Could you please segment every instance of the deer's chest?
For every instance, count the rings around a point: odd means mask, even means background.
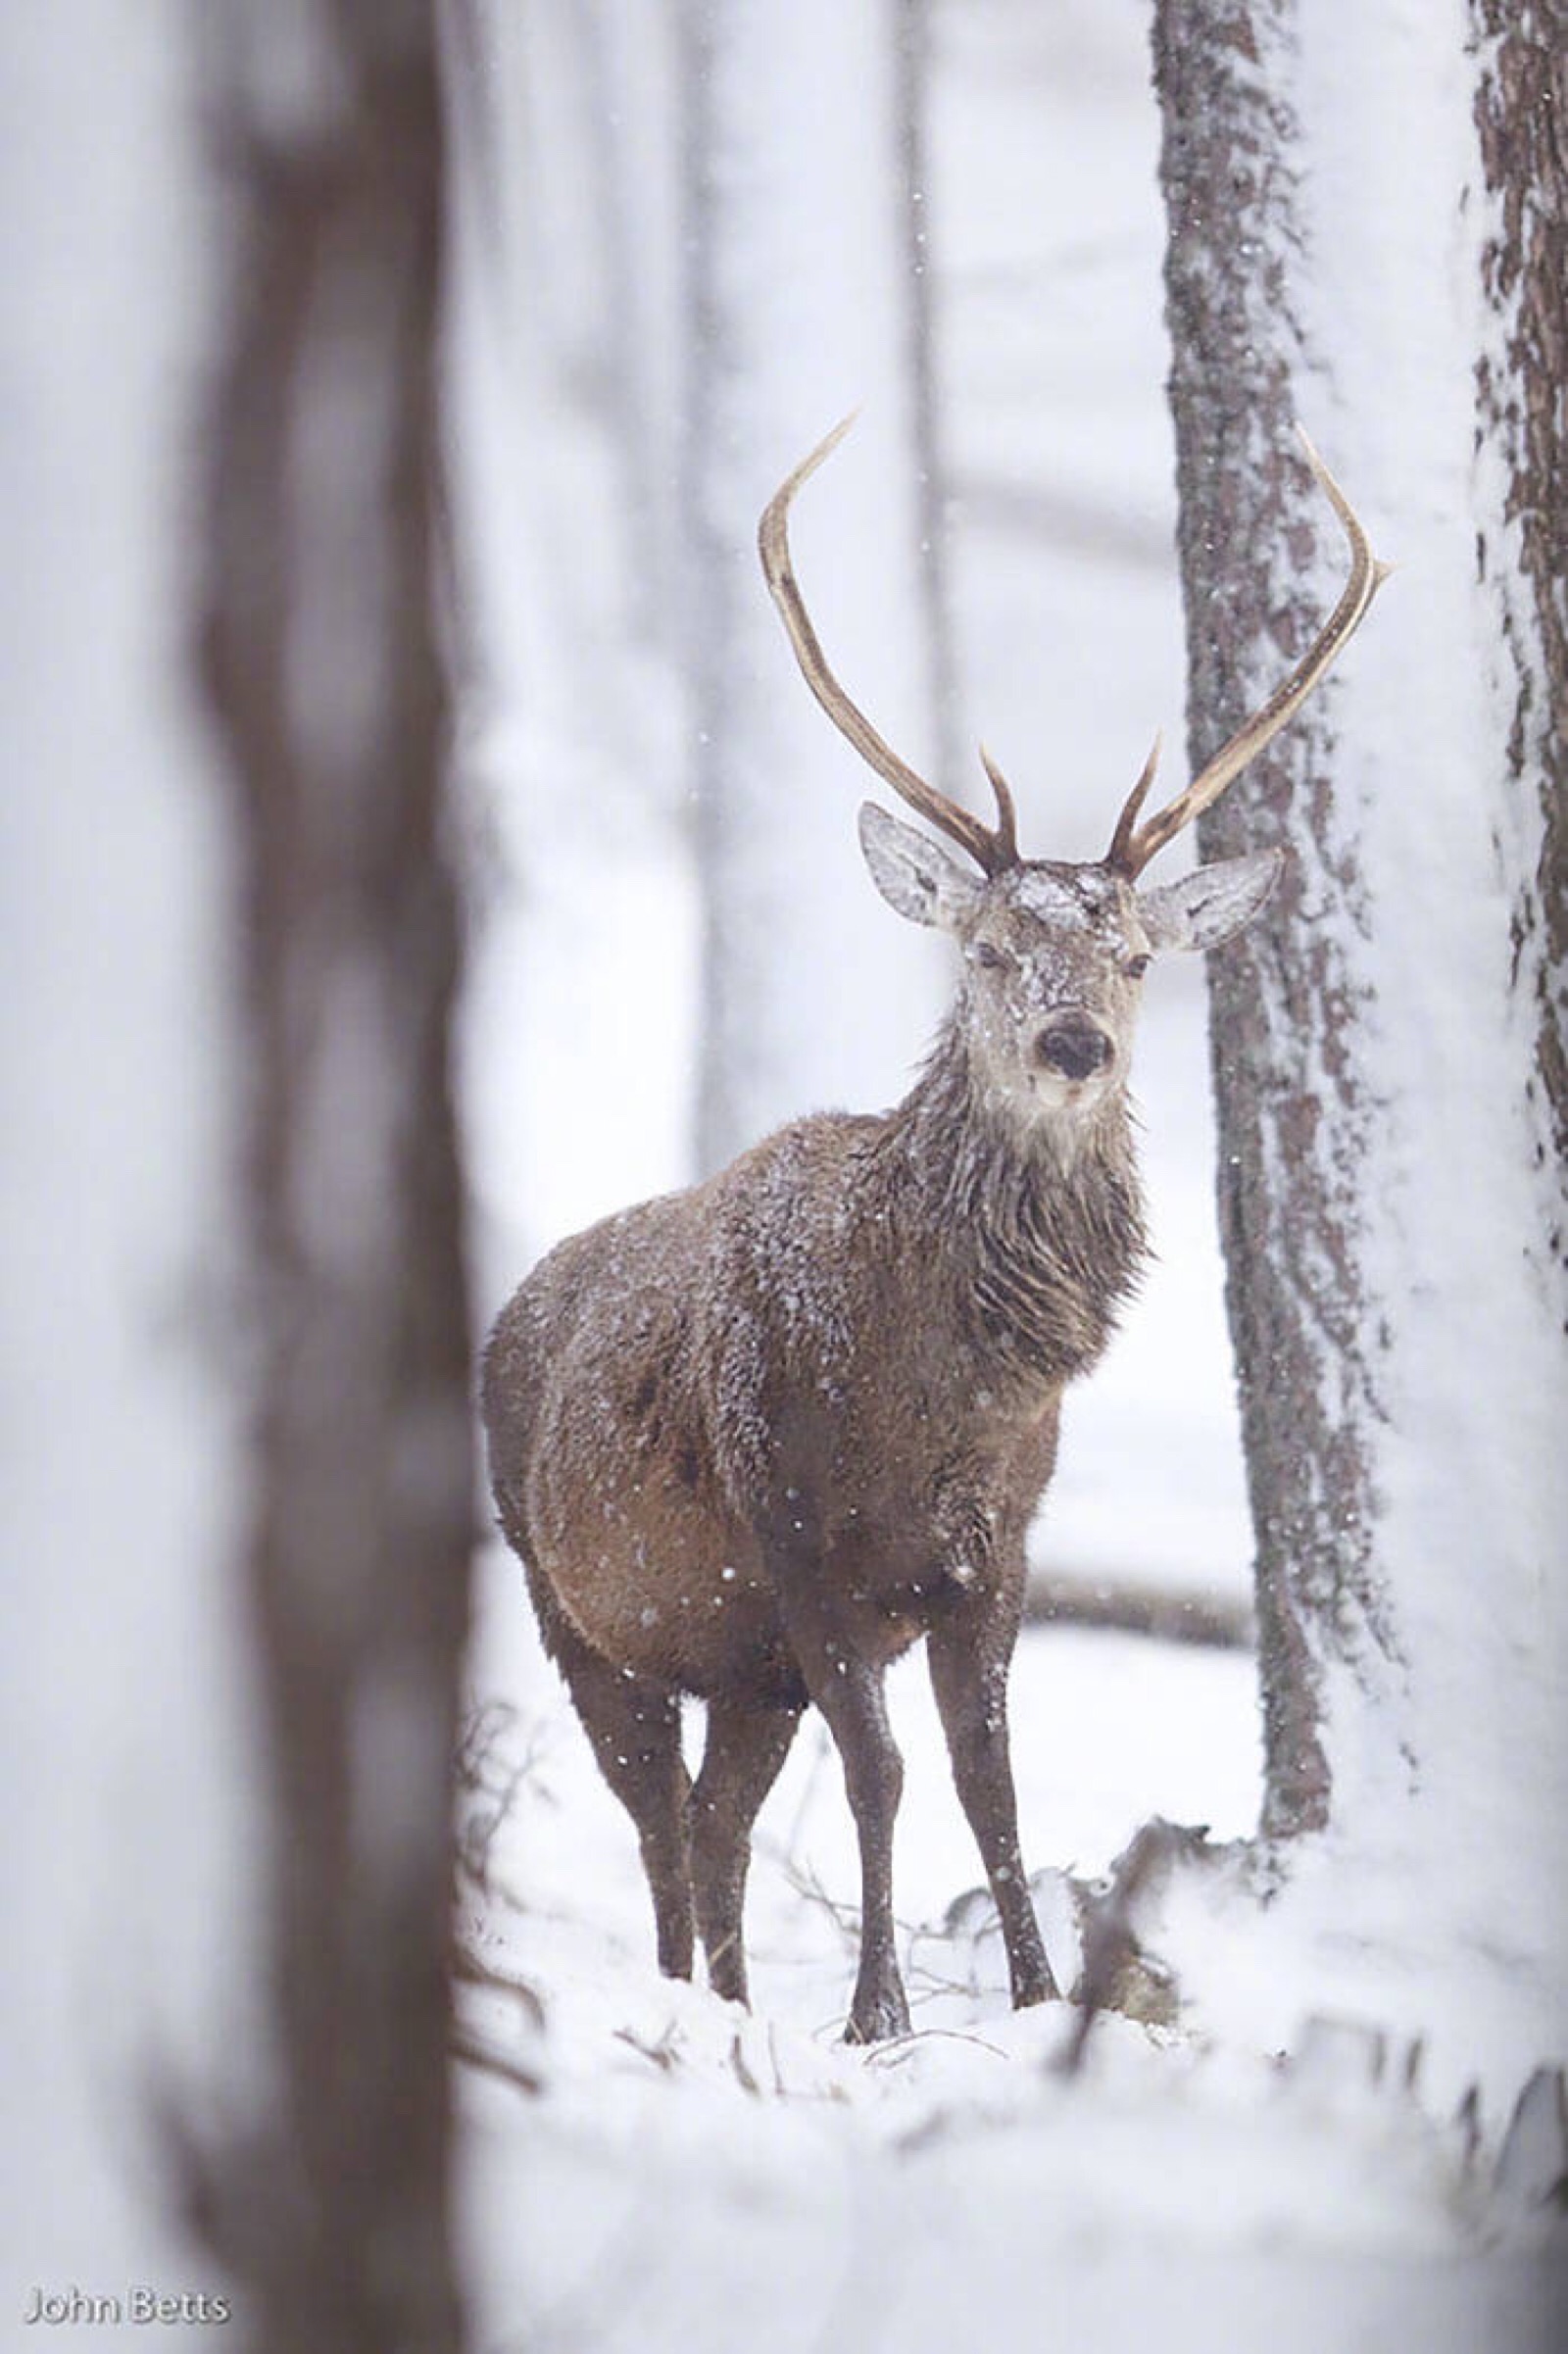
[[[1025,1530],[1054,1467],[1058,1414],[1056,1398],[1029,1412],[1006,1411],[971,1388],[962,1399],[949,1383],[922,1384],[914,1367],[895,1412],[883,1397],[874,1415],[860,1414],[850,1398],[816,1421],[812,1444],[789,1463],[789,1488],[806,1502],[812,1547],[870,1605],[908,1618],[914,1632],[935,1610],[964,1592],[979,1593],[1021,1571]]]

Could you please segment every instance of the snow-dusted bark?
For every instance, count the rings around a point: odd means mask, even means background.
[[[1550,1186],[1568,1163],[1568,608],[1563,585],[1568,508],[1568,434],[1562,414],[1568,360],[1568,11],[1559,0],[1472,0],[1470,18],[1480,59],[1474,109],[1489,214],[1480,256],[1484,288],[1497,324],[1476,360],[1478,424],[1491,455],[1489,512],[1478,535],[1477,562],[1507,659],[1495,692],[1512,706],[1506,740],[1512,878],[1513,996],[1536,1029],[1537,1071],[1528,1089],[1544,1175]],[[1568,1217],[1557,1215],[1539,1239],[1544,1281],[1560,1289],[1568,1248]]]
[[[708,1166],[812,1102],[880,1106],[897,1096],[933,1024],[938,1001],[925,944],[902,940],[878,908],[854,845],[854,811],[872,780],[808,697],[761,585],[753,536],[761,507],[790,466],[849,409],[864,405],[858,432],[803,499],[795,533],[801,577],[830,660],[852,694],[917,767],[933,761],[935,731],[927,709],[908,364],[911,341],[896,105],[896,13],[891,0],[688,0],[683,22],[691,342],[687,495],[694,540],[686,614],[694,690],[705,946],[700,1157]]]
[[[214,403],[205,648],[213,708],[238,794],[252,1084],[246,1170],[257,1325],[256,1481],[246,1571],[258,1651],[270,1809],[267,1887],[278,2086],[231,2146],[207,2154],[198,2212],[236,2276],[259,2342],[431,2351],[459,2342],[458,2301],[447,2231],[449,1788],[471,1529],[468,1337],[447,1041],[458,972],[457,906],[441,830],[446,705],[431,610],[442,140],[429,0],[315,0],[286,13],[254,7],[229,19],[210,99],[239,200],[232,319]]]
[[[1337,585],[1336,532],[1292,451],[1292,417],[1307,421],[1396,571],[1336,679],[1207,820],[1205,850],[1284,842],[1292,870],[1273,911],[1213,973],[1222,1204],[1257,1540],[1270,1832],[1323,1831],[1288,1859],[1294,1888],[1318,1889],[1337,1937],[1316,1965],[1376,2001],[1512,2068],[1561,2042],[1566,1642],[1561,1163],[1550,1125],[1550,945],[1561,900],[1542,518],[1519,493],[1522,460],[1550,487],[1549,237],[1518,185],[1526,151],[1490,131],[1499,89],[1528,72],[1506,43],[1473,44],[1461,0],[1419,10],[1381,0],[1348,16],[1278,0],[1161,0],[1154,32],[1171,236],[1168,286],[1190,633],[1193,756],[1203,757],[1293,657]]]
[[[1320,1626],[1338,1656],[1369,1666],[1390,1641],[1373,1549],[1372,1437],[1382,1410],[1366,1344],[1372,1301],[1358,1242],[1357,1191],[1377,1115],[1353,1040],[1360,996],[1351,971],[1355,927],[1365,921],[1366,886],[1355,829],[1331,789],[1333,689],[1328,690],[1202,823],[1203,855],[1221,858],[1282,842],[1293,852],[1272,915],[1211,965],[1212,1048],[1221,1120],[1221,1217],[1254,1521],[1270,1829],[1318,1827],[1328,1816],[1330,1770],[1322,1749]],[[1308,640],[1323,606],[1338,531],[1314,491],[1293,433],[1301,355],[1289,285],[1290,255],[1301,236],[1287,93],[1258,62],[1264,9],[1169,0],[1156,19],[1156,63],[1166,133],[1161,166],[1170,224],[1167,270],[1183,566],[1191,612],[1189,695],[1195,768],[1236,727]]]

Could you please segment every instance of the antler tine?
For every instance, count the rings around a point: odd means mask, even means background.
[[[997,872],[1020,862],[1016,832],[1016,813],[1014,800],[1006,779],[983,744],[979,748],[979,756],[992,789],[999,812],[998,823],[992,834],[998,853]]]
[[[858,415],[853,411],[793,469],[765,507],[759,527],[759,546],[764,576],[805,679],[824,711],[868,764],[915,811],[964,849],[989,877],[1018,862],[1013,806],[1004,780],[982,753],[998,801],[999,822],[994,830],[929,783],[897,755],[842,687],[826,661],[795,577],[787,531],[789,509],[797,491],[835,449]]]
[[[1300,424],[1296,427],[1313,473],[1337,515],[1350,549],[1350,572],[1339,601],[1301,661],[1177,798],[1139,827],[1135,821],[1152,778],[1153,755],[1119,816],[1106,863],[1135,878],[1155,855],[1210,806],[1296,714],[1362,621],[1378,589],[1392,568],[1375,558],[1358,517]]]
[[[1105,862],[1113,868],[1132,873],[1139,871],[1129,863],[1134,854],[1136,821],[1155,776],[1162,748],[1162,731],[1156,731],[1143,769],[1121,811]]]

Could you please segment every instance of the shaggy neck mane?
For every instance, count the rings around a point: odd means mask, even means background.
[[[891,1116],[883,1145],[912,1182],[927,1217],[935,1211],[945,1254],[957,1275],[966,1318],[978,1349],[1011,1372],[1056,1384],[1086,1372],[1105,1348],[1123,1304],[1136,1288],[1148,1248],[1127,1103],[1118,1089],[1085,1125],[1042,1120],[1026,1129],[984,1096],[956,1024],[943,1032],[917,1084]]]

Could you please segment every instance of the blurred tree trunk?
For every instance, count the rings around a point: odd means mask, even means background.
[[[497,1307],[524,1267],[561,1235],[625,1201],[668,1190],[691,1176],[689,1052],[695,958],[685,690],[679,671],[677,420],[679,257],[675,11],[565,0],[443,0],[453,126],[449,379],[450,481],[472,690],[463,698],[459,800],[483,840],[466,983],[464,1093],[476,1294]],[[489,1043],[514,1037],[519,1019],[559,1048],[519,1057]],[[625,985],[630,943],[648,986]]]
[[[445,697],[431,615],[442,137],[430,0],[306,0],[230,12],[212,68],[211,113],[237,197],[235,297],[213,418],[206,645],[212,703],[238,787],[253,1092],[248,1170],[259,1341],[256,1493],[248,1568],[272,1777],[271,1919],[277,2110],[212,2174],[208,2223],[261,2344],[339,2354],[441,2354],[462,2336],[449,2232],[448,1985],[449,1789],[470,1539],[469,1352],[448,1046],[459,960],[458,911],[441,827]]]
[[[952,494],[951,471],[942,426],[942,371],[939,364],[931,146],[933,41],[930,0],[900,0],[896,25],[894,107],[899,148],[899,184],[904,218],[916,507],[916,554],[922,638],[930,675],[929,699],[935,742],[934,761],[927,772],[942,791],[962,801],[966,789],[960,754],[958,666],[948,557],[948,515]]]
[[[1527,1706],[1508,1659],[1559,1645],[1546,1497],[1561,1482],[1540,1409],[1562,1391],[1565,865],[1563,789],[1568,672],[1560,593],[1565,291],[1561,7],[1450,6],[1416,34],[1381,0],[1333,33],[1294,0],[1158,0],[1153,30],[1168,221],[1167,286],[1195,763],[1209,755],[1298,655],[1333,595],[1343,563],[1337,531],[1297,452],[1294,417],[1314,423],[1362,508],[1376,501],[1400,570],[1345,670],[1200,825],[1205,856],[1287,845],[1288,877],[1267,917],[1210,965],[1223,1233],[1256,1541],[1268,1835],[1348,1828],[1366,1855],[1387,1831],[1366,1811],[1402,1783],[1437,1814],[1441,1743],[1457,1759],[1454,1798],[1500,1838],[1513,1795],[1501,1716]],[[1487,1615],[1432,1573],[1459,1552],[1487,1570]],[[1544,1789],[1561,1769],[1554,1736],[1540,1756]],[[1437,237],[1475,268],[1464,284]],[[1384,138],[1396,87],[1401,139]]]
[[[940,1005],[931,943],[881,918],[855,847],[855,812],[870,775],[809,700],[764,591],[754,546],[757,516],[787,469],[849,410],[863,404],[865,420],[801,504],[794,528],[803,584],[830,661],[851,694],[917,767],[935,763],[929,595],[921,589],[915,369],[920,341],[908,277],[911,140],[898,111],[910,79],[901,57],[901,0],[682,0],[687,287],[686,509],[691,518],[686,631],[693,693],[699,862],[704,931],[698,1158],[705,1170],[813,1102],[872,1105],[899,1096]]]

